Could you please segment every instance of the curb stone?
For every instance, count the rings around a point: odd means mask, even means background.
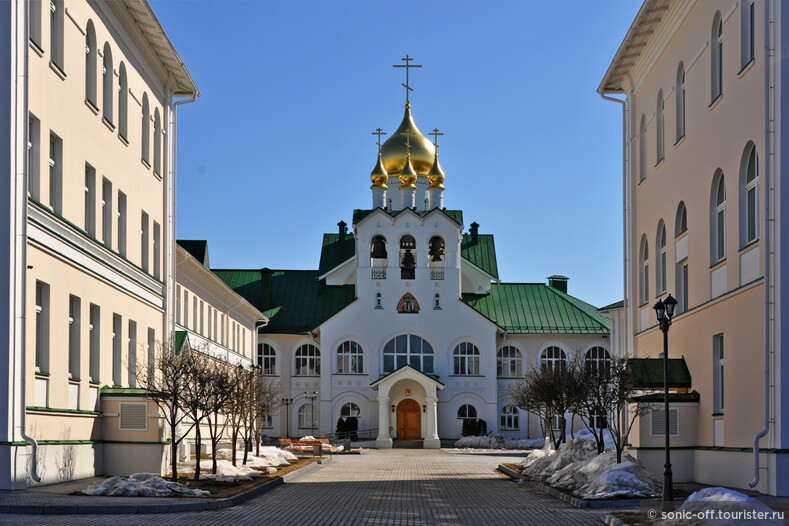
[[[629,526],[625,522],[611,514],[606,514],[601,518],[607,526]]]

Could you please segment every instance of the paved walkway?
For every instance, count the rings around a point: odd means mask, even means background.
[[[522,456],[499,451],[471,453],[451,450],[365,450],[362,455],[336,456],[322,467],[234,508],[197,512],[133,515],[0,515],[0,524],[121,526],[126,525],[164,526],[193,524],[226,526],[247,525],[466,525],[580,525],[601,524],[599,512],[576,509],[525,484],[518,484],[494,470],[499,463],[516,461]]]

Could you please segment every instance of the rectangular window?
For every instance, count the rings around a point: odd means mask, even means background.
[[[49,285],[43,282],[37,281],[35,290],[36,300],[35,307],[36,311],[35,324],[36,343],[35,344],[36,353],[35,362],[36,372],[45,373],[49,373],[49,335],[50,331],[49,308]]]
[[[156,342],[155,331],[152,327],[148,329],[147,348],[148,381],[149,385],[153,385],[153,378],[156,368]]]
[[[70,379],[75,380],[80,380],[80,310],[81,302],[79,298],[70,294],[69,301],[69,345],[68,349],[69,365],[69,371]]]
[[[40,121],[30,113],[29,117],[28,128],[28,196],[37,201],[40,201],[40,143]]]
[[[64,71],[64,7],[63,0],[50,0],[50,54],[52,63],[62,72]]]
[[[725,256],[725,211],[720,209],[717,213],[717,261],[723,260]]]
[[[42,24],[42,0],[29,0],[29,40],[40,50],[42,50],[42,32],[41,28]]]
[[[129,387],[134,388],[136,387],[137,361],[137,326],[135,321],[129,319],[128,326],[128,383]]]
[[[182,307],[181,302],[181,286],[176,284],[176,323],[181,325],[181,311]]]
[[[94,168],[87,163],[85,166],[85,182],[84,227],[86,232],[92,237],[96,238],[96,173]]]
[[[207,317],[207,325],[208,330],[205,336],[210,339],[212,338],[212,317],[213,309],[211,305],[208,306]]]
[[[100,307],[94,304],[90,304],[89,319],[89,363],[90,369],[89,374],[91,382],[100,383]]]
[[[204,301],[200,299],[199,310],[199,334],[201,335],[205,335],[204,330]]]
[[[142,212],[141,217],[141,268],[148,273],[150,260],[149,255],[149,247],[150,241],[149,228],[149,218],[148,213]]]
[[[196,332],[197,332],[198,328],[198,297],[193,295],[193,305],[192,303],[193,311],[193,319],[192,330]]]
[[[122,386],[122,317],[118,314],[113,314],[113,333],[112,337],[113,353],[113,384],[116,386]]]
[[[713,335],[713,412],[719,414],[724,413],[724,334]]]
[[[755,185],[748,189],[747,194],[747,242],[749,243],[755,241],[757,237],[757,222],[756,189]]]
[[[189,320],[189,292],[186,290],[184,290],[184,302],[183,306],[184,310],[183,324],[184,328],[189,328],[188,324]]]
[[[112,249],[112,222],[113,214],[112,210],[113,196],[113,190],[111,182],[104,178],[102,184],[102,231],[103,241],[106,247]]]
[[[117,234],[118,250],[121,256],[126,257],[127,254],[126,249],[127,216],[127,198],[125,194],[119,191],[118,194],[118,221],[117,226],[118,232]]]
[[[678,314],[682,313],[688,310],[688,259],[683,259],[682,261],[676,264],[676,277],[677,303],[675,312]]]
[[[53,133],[50,134],[49,171],[49,206],[57,215],[62,215],[62,154],[63,148],[61,139]]]
[[[153,274],[155,278],[159,279],[161,272],[161,229],[159,224],[155,221],[153,223],[153,255],[154,259],[153,264]]]
[[[650,434],[653,436],[665,436],[665,409],[656,409],[651,411],[651,425]],[[678,409],[669,409],[669,436],[679,436],[678,425]]]
[[[213,340],[216,342],[218,342],[217,336],[218,337],[217,316],[217,312],[216,308],[213,312]]]

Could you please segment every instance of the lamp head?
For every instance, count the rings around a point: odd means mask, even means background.
[[[669,294],[667,298],[663,302],[665,306],[667,316],[670,320],[673,316],[675,311],[675,306],[677,305],[678,301]]]
[[[652,308],[656,311],[658,320],[662,320],[664,317],[666,308],[664,302],[660,299]]]

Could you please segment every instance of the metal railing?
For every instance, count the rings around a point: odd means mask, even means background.
[[[378,428],[373,428],[369,429],[327,434],[323,436],[332,442],[337,441],[347,440],[349,439],[354,441],[373,440],[377,438],[378,434]]]
[[[430,271],[430,279],[433,280],[444,280],[444,270],[446,270],[442,267],[437,267],[435,268],[431,268]]]
[[[371,278],[374,279],[386,279],[386,267],[382,267],[374,266],[372,267],[371,268]]]

